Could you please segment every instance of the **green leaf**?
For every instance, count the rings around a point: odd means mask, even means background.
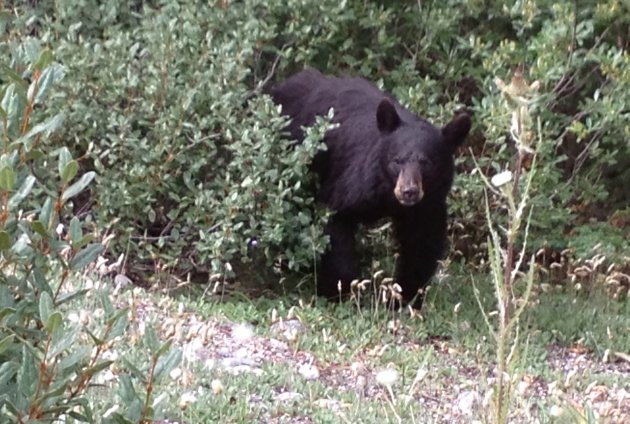
[[[15,242],[11,248],[16,254],[21,256],[21,255],[25,253],[29,247],[30,242],[31,244],[31,239],[29,238],[27,234],[22,233]]]
[[[40,295],[39,304],[39,313],[41,322],[45,324],[47,323],[54,307],[52,299],[49,293],[44,292]]]
[[[144,343],[153,356],[159,350],[160,346],[159,340],[155,331],[152,326],[147,326],[145,332]]]
[[[76,251],[82,248],[92,241],[93,241],[95,237],[94,236],[93,234],[88,234],[82,238],[78,241],[77,242],[73,242],[72,246],[75,251]]]
[[[14,335],[10,335],[3,338],[5,339],[0,340],[0,355],[10,347],[13,343]]]
[[[69,234],[73,249],[80,249],[76,245],[83,235],[82,232],[80,220],[76,216],[71,219],[69,226]]]
[[[22,345],[21,360],[21,365],[18,371],[18,376],[16,379],[17,385],[16,389],[24,395],[30,397],[36,393],[39,368],[37,365],[31,346],[27,343]]]
[[[54,59],[52,51],[47,48],[43,50],[42,51],[37,61],[33,66],[36,69],[41,71],[42,70],[49,66],[48,65],[52,63],[53,59]]]
[[[47,231],[42,222],[38,220],[31,222],[31,228],[38,234],[44,237],[47,237],[48,235]]]
[[[51,334],[57,330],[62,324],[63,322],[63,318],[60,312],[56,311],[49,316],[47,321],[46,322],[45,327],[46,331],[50,333]]]
[[[35,103],[39,104],[43,101],[48,92],[54,83],[62,79],[64,74],[63,67],[57,64],[53,64],[47,67],[42,73],[39,79],[38,85],[38,90],[37,94],[35,98]]]
[[[78,297],[85,295],[88,291],[89,293],[89,289],[82,289],[74,292],[64,294],[59,296],[56,303],[59,305],[70,301]]]
[[[7,128],[4,129],[6,134],[9,134],[9,136],[17,138],[20,134],[20,123],[24,112],[24,108],[27,100],[24,90],[15,84],[11,84],[5,90],[3,99],[0,103],[0,106],[6,113]]]
[[[123,357],[122,359],[125,365],[125,366],[130,372],[133,376],[135,378],[142,382],[143,386],[147,384],[147,372],[142,370],[141,370],[132,363],[127,359]]]
[[[26,141],[28,139],[33,139],[37,134],[43,133],[47,136],[61,127],[65,119],[65,115],[63,113],[59,113],[46,121],[35,125],[31,129],[26,135],[17,140],[27,145]],[[67,148],[64,147],[62,150],[65,149],[68,155],[70,154]]]
[[[6,166],[0,170],[0,189],[7,191],[11,191],[16,183],[16,176],[12,168]]]
[[[83,374],[86,375],[90,376],[94,375],[103,370],[109,367],[113,362],[112,360],[106,360],[101,362],[100,362],[93,366],[84,370],[83,369]]]
[[[59,175],[62,180],[63,180],[63,176],[64,170],[68,164],[69,163],[73,160],[72,156],[68,148],[65,146],[59,149],[58,166]]]
[[[7,77],[7,79],[12,81],[12,82],[21,86],[23,90],[26,90],[28,85],[24,79],[11,68],[3,63],[0,63],[0,75]]]
[[[92,332],[87,328],[85,328],[85,330],[88,334],[96,346],[100,346],[104,344],[105,341],[98,337]]]
[[[54,342],[49,351],[48,356],[52,358],[70,349],[75,343],[78,333],[75,329],[64,329],[63,335],[59,339]]]
[[[18,370],[18,365],[16,362],[8,361],[0,365],[0,387],[4,387],[7,382],[13,379]]]
[[[0,231],[0,250],[6,250],[10,248],[11,246],[11,239],[9,235],[6,231]]]
[[[70,264],[70,269],[75,271],[80,270],[84,268],[89,264],[95,260],[98,256],[105,248],[99,243],[95,243],[89,245],[77,253],[72,260]]]
[[[66,189],[63,193],[62,198],[64,201],[69,199],[69,198],[73,197],[85,189],[90,183],[94,178],[96,174],[92,171],[86,173],[76,182]]]
[[[161,357],[156,366],[154,374],[154,378],[157,380],[168,374],[181,363],[182,357],[182,353],[181,349],[173,349],[165,356]]]
[[[45,228],[46,233],[50,229],[53,210],[53,205],[52,200],[49,196],[44,202],[44,204],[41,209],[39,216],[39,220],[41,221]]]
[[[8,204],[8,208],[11,210],[15,209],[21,202],[24,199],[29,195],[36,181],[35,177],[29,174],[24,180],[22,184],[18,190],[9,200]]]
[[[79,169],[79,166],[77,161],[75,160],[71,160],[64,168],[62,172],[61,177],[63,183],[66,184],[73,179],[76,175]]]

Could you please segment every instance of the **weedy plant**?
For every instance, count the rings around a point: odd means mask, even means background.
[[[521,270],[526,257],[528,232],[533,210],[530,202],[532,190],[532,180],[536,170],[536,149],[540,142],[537,137],[541,130],[535,130],[531,114],[536,97],[538,82],[528,85],[523,77],[522,70],[518,69],[514,73],[509,85],[497,78],[495,82],[504,95],[506,107],[510,113],[511,121],[509,133],[516,147],[516,156],[511,168],[497,174],[489,181],[479,172],[486,186],[485,195],[486,220],[490,234],[488,242],[488,254],[491,276],[494,284],[497,309],[496,322],[492,322],[495,314],[488,313],[481,303],[479,292],[475,290],[477,300],[487,325],[496,342],[496,373],[494,382],[492,404],[492,421],[496,423],[507,423],[513,398],[513,383],[515,379],[519,349],[519,320],[529,301],[534,278],[534,255],[530,259],[526,275]],[[520,282],[524,283],[524,291],[516,284]],[[491,196],[497,201],[491,203]]]

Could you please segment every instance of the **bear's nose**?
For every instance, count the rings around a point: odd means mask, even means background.
[[[419,188],[415,186],[410,186],[402,190],[402,195],[404,200],[407,202],[413,203],[419,200],[419,196],[420,192]]]

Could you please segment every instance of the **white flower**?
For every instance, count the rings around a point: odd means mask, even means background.
[[[398,373],[395,369],[391,368],[387,368],[380,371],[376,374],[376,380],[378,384],[388,387],[390,387],[397,381],[399,377]]]
[[[512,172],[508,170],[499,173],[495,175],[491,178],[491,182],[494,186],[499,187],[500,187],[508,183],[512,180]]]
[[[214,394],[217,395],[223,392],[224,391],[224,387],[221,381],[217,379],[213,379],[211,383],[211,388]]]

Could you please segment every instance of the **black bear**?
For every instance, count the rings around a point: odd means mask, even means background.
[[[454,174],[454,152],[463,141],[471,128],[471,119],[466,113],[457,116],[442,128],[438,128],[407,110],[392,97],[363,78],[326,76],[310,68],[299,73],[272,88],[270,93],[274,101],[291,120],[288,129],[292,138],[299,141],[303,139],[303,127],[312,125],[317,115],[326,116],[330,108],[334,108],[334,120],[340,126],[327,132],[324,139],[327,149],[318,153],[313,162],[313,169],[318,174],[320,183],[317,199],[334,211],[325,232],[330,236],[330,247],[322,257],[318,280],[318,294],[330,298],[339,298],[339,284],[343,295],[349,293],[351,281],[358,278],[358,262],[355,250],[355,234],[360,224],[368,224],[385,217],[391,218],[399,252],[395,281],[401,286],[403,302],[414,301],[413,307],[421,307],[422,295],[416,296],[429,282],[445,249],[447,232],[447,195],[451,187]]]

